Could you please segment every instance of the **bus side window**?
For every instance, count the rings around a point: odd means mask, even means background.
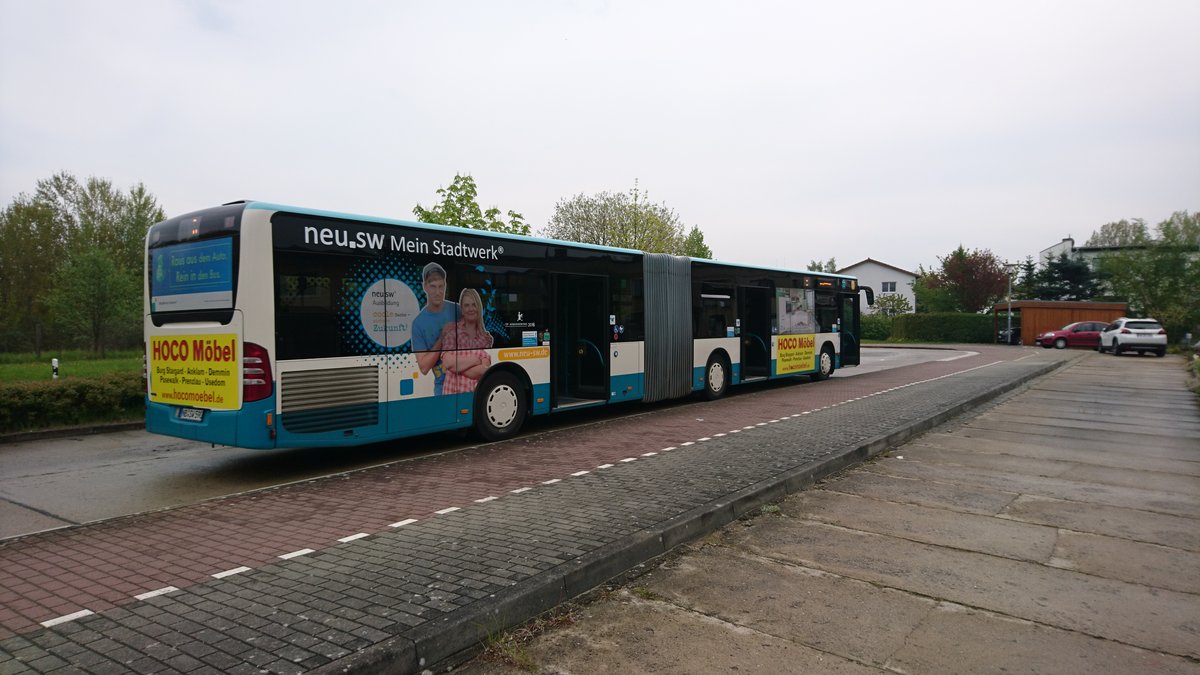
[[[483,266],[465,263],[455,266],[453,283],[448,290],[447,299],[459,302],[462,289],[471,288],[479,292],[483,305],[483,317],[485,328],[493,337],[493,348],[529,346],[524,343],[525,334],[545,328],[548,317],[546,310],[546,300],[549,296],[545,272],[522,267]]]

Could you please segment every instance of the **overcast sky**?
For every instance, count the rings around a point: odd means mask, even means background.
[[[550,219],[556,202],[576,194],[641,188],[702,230],[719,260],[797,268],[835,256],[840,266],[870,257],[904,268],[929,267],[960,244],[1018,261],[1072,234],[1080,244],[1103,222],[1139,217],[1156,224],[1178,210],[1200,211],[1200,0],[743,2],[565,1],[487,2],[0,0],[0,198],[5,204],[57,171],[107,178],[123,189],[142,181],[171,216],[243,198],[411,220],[415,203],[431,206],[457,171],[475,176],[482,206],[520,211],[537,231]]]

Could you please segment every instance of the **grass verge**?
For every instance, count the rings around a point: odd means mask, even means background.
[[[116,374],[141,373],[143,366],[143,359],[141,350],[109,352],[104,359],[86,352],[44,353],[40,359],[32,354],[0,354],[0,382],[7,383],[52,381],[51,358],[59,358],[59,379],[103,377]]]

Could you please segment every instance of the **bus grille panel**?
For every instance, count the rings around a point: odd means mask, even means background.
[[[691,263],[689,258],[664,254],[645,254],[643,261],[645,284],[645,352],[644,401],[649,402],[685,396],[692,392],[692,373],[693,345],[690,310],[691,304]]]
[[[379,369],[374,366],[286,372],[281,377],[281,422],[285,430],[294,433],[317,433],[378,425],[379,421],[378,388]]]

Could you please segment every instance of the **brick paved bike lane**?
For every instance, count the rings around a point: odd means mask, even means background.
[[[124,672],[272,670],[297,673],[351,659],[357,665],[389,663],[402,670],[426,667],[478,642],[481,636],[534,615],[688,538],[718,526],[742,510],[813,478],[803,467],[859,452],[865,444],[928,422],[967,401],[1011,387],[1072,357],[1069,353],[972,346],[977,355],[818,383],[748,389],[719,402],[674,406],[455,452],[182,507],[10,540],[0,550],[0,672],[78,670]]]

